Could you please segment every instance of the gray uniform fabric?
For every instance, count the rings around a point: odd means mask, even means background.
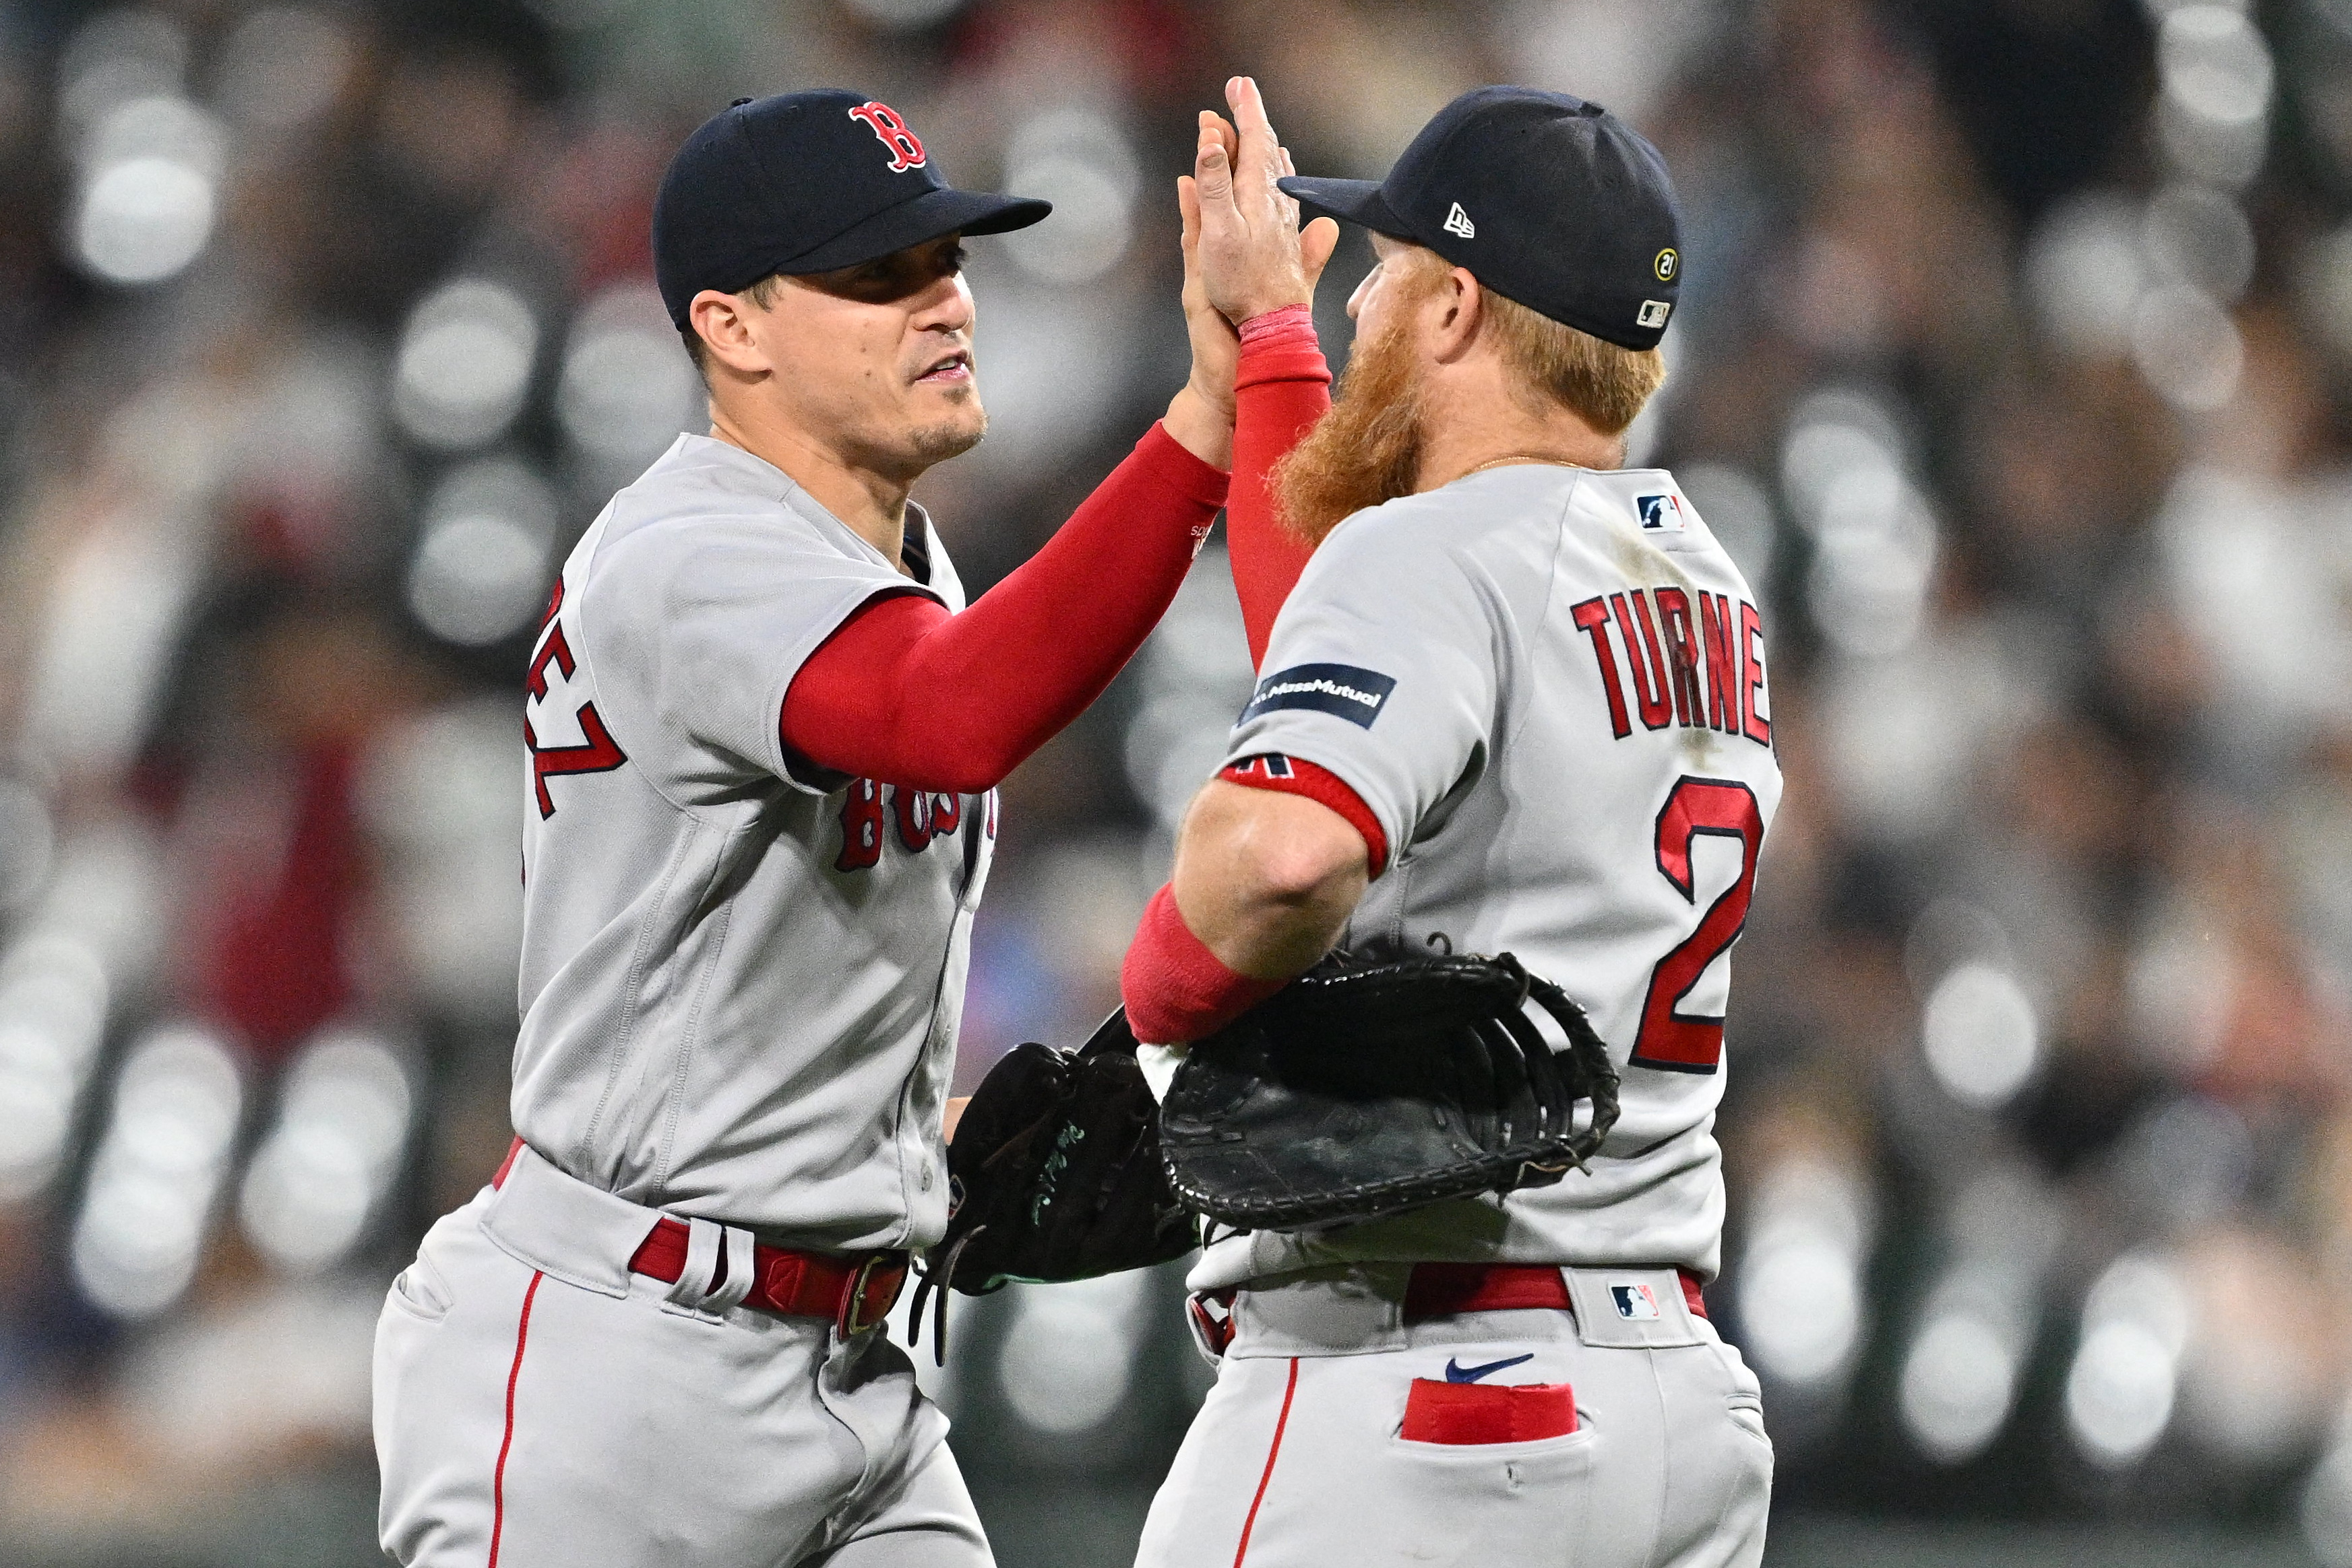
[[[438,1222],[391,1291],[377,1330],[374,1420],[382,1480],[380,1530],[386,1552],[411,1568],[480,1568],[485,1562],[862,1568],[986,1568],[992,1558],[945,1437],[947,1420],[917,1389],[911,1363],[877,1330],[844,1341],[822,1320],[768,1315],[628,1272],[627,1257],[656,1217],[571,1179],[526,1151],[504,1184]]]
[[[614,499],[567,559],[526,681],[525,921],[511,1116],[525,1142],[503,1186],[441,1220],[390,1294],[376,1335],[374,1408],[385,1551],[410,1568],[478,1568],[483,1562],[685,1564],[689,1568],[987,1568],[989,1549],[943,1438],[947,1423],[878,1330],[843,1342],[825,1320],[776,1317],[741,1307],[754,1242],[835,1252],[929,1246],[945,1228],[942,1126],[971,935],[994,841],[994,794],[963,798],[819,774],[782,752],[780,706],[801,664],[856,608],[878,594],[920,592],[958,612],[963,593],[929,519],[910,507],[907,577],[768,463],[723,442],[688,434]],[[696,1241],[676,1286],[628,1270],[659,1210],[688,1220]]]
[[[555,624],[542,635],[528,709],[536,762],[588,740],[590,710],[625,763],[527,779],[524,935],[511,1115],[518,1134],[571,1174],[640,1204],[745,1226],[779,1244],[845,1249],[929,1245],[943,1232],[947,1197],[940,1125],[961,1009],[971,928],[992,850],[993,796],[961,798],[813,775],[781,754],[782,697],[803,662],[856,608],[879,592],[919,591],[961,611],[962,591],[927,517],[910,516],[909,543],[928,559],[928,582],[912,582],[773,466],[726,443],[688,434],[611,503],[566,562]]]
[[[1771,746],[1760,612],[1737,569],[1663,470],[1603,473],[1534,464],[1496,468],[1355,515],[1321,544],[1277,619],[1256,693],[1234,732],[1227,759],[1276,773],[1302,759],[1337,774],[1377,817],[1391,852],[1342,938],[1358,950],[1513,952],[1582,1004],[1622,1071],[1622,1117],[1591,1166],[1554,1185],[1305,1234],[1243,1233],[1211,1248],[1191,1275],[1196,1291],[1238,1288],[1219,1376],[1151,1509],[1138,1568],[1453,1563],[1553,1568],[1755,1568],[1763,1549],[1772,1458],[1754,1376],[1684,1300],[1675,1268],[1712,1277],[1718,1259],[1724,1198],[1712,1123],[1723,1085],[1721,1028],[1729,959],[1781,783]],[[1408,1440],[1402,1428],[1416,1383],[1570,1385],[1577,1429],[1518,1441]],[[1465,1313],[1406,1325],[1402,1310],[1413,1261],[1559,1264],[1573,1308]]]
[[[1234,1340],[1147,1521],[1137,1568],[1239,1563],[1250,1568],[1450,1563],[1515,1568],[1756,1568],[1764,1544],[1773,1458],[1754,1375],[1705,1320],[1687,1316],[1670,1284],[1653,1291],[1665,1315],[1655,1345],[1594,1343],[1567,1311],[1476,1312],[1404,1326],[1397,1315],[1406,1270],[1375,1266],[1239,1296]],[[1573,1433],[1515,1442],[1452,1445],[1407,1439],[1400,1430],[1414,1381],[1570,1385],[1579,1422]]]
[[[1755,594],[1664,470],[1599,472],[1533,464],[1496,468],[1355,515],[1319,547],[1276,622],[1257,694],[1232,735],[1228,763],[1270,754],[1318,763],[1349,783],[1380,821],[1391,850],[1389,870],[1370,886],[1342,940],[1359,949],[1512,952],[1583,1005],[1623,1075],[1621,1118],[1590,1173],[1501,1198],[1429,1207],[1393,1219],[1303,1236],[1248,1233],[1211,1248],[1192,1276],[1194,1289],[1222,1288],[1344,1260],[1506,1261],[1717,1270],[1724,1197],[1712,1120],[1723,1089],[1719,1021],[1728,986],[1729,952],[1780,791]]]

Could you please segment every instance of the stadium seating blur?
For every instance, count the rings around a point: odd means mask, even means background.
[[[1668,466],[1759,588],[1772,648],[1771,723],[1789,785],[1736,967],[1724,1141],[1733,1208],[1714,1312],[1763,1375],[1779,1456],[1780,1562],[2352,1563],[2352,0],[24,0],[0,7],[0,1564],[344,1563],[373,1560],[367,1352],[380,1295],[425,1226],[484,1181],[508,1142],[523,658],[556,566],[612,492],[699,417],[698,385],[652,289],[646,231],[654,182],[684,132],[735,95],[853,84],[897,106],[954,180],[1052,198],[1047,225],[971,246],[988,441],[919,490],[975,586],[1024,559],[1143,430],[1183,375],[1172,180],[1228,72],[1255,72],[1302,171],[1377,176],[1432,110],[1468,86],[1507,79],[1583,93],[1638,123],[1665,152],[1683,194],[1685,277],[1665,393],[1635,429],[1633,463]],[[1005,786],[1003,852],[980,923],[960,1082],[1024,1037],[1075,1042],[1115,1000],[1118,958],[1250,683],[1237,609],[1213,544],[1166,622],[1108,697]],[[1119,1563],[1206,1375],[1178,1328],[1179,1270],[962,1301],[940,1396],[1006,1563]],[[1349,237],[1318,309],[1335,362],[1368,248]]]

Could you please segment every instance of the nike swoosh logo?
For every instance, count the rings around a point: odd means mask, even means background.
[[[1450,1357],[1444,1371],[1445,1381],[1455,1384],[1473,1383],[1489,1374],[1533,1360],[1533,1353],[1527,1353],[1519,1355],[1466,1368]]]

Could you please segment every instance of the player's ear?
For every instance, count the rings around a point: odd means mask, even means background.
[[[745,302],[740,297],[707,288],[699,292],[689,305],[689,321],[703,340],[708,360],[743,375],[757,375],[773,368],[753,332]]]
[[[1466,353],[1475,340],[1484,313],[1482,287],[1466,269],[1457,267],[1449,268],[1433,291],[1429,308],[1434,357],[1442,362],[1452,362]]]

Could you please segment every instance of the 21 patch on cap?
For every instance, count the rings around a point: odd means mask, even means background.
[[[1238,722],[1244,723],[1265,713],[1283,708],[1302,708],[1328,712],[1369,729],[1396,685],[1395,677],[1359,667],[1338,664],[1310,664],[1292,667],[1263,678]]]

